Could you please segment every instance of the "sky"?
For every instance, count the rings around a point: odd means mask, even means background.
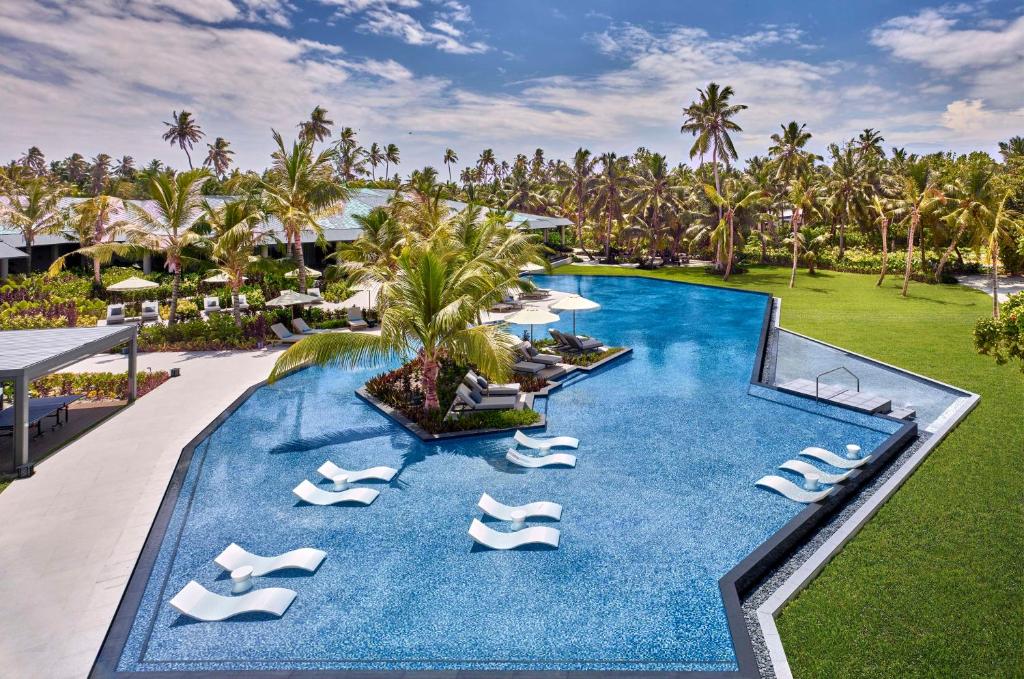
[[[881,130],[887,144],[917,152],[982,150],[995,153],[998,141],[1024,134],[1024,7],[1022,0],[940,4],[910,0],[749,2],[615,1],[319,0],[0,0],[0,160],[20,157],[30,145],[38,145],[51,161],[71,153],[132,155],[140,165],[155,157],[181,168],[185,155],[160,138],[174,110],[190,110],[207,136],[192,155],[205,158],[206,144],[219,135],[231,141],[239,167],[261,169],[269,163],[272,127],[289,137],[316,104],[326,108],[337,127],[352,126],[361,143],[396,143],[402,152],[401,173],[429,164],[439,168],[445,147],[456,149],[463,166],[489,147],[505,159],[543,147],[548,157],[569,157],[577,147],[628,154],[641,146],[666,154],[672,164],[687,161],[692,138],[680,134],[681,111],[709,81],[732,85],[736,102],[749,106],[736,119],[744,130],[734,136],[741,157],[765,153],[772,133],[789,120],[806,123],[816,152],[869,126]]]

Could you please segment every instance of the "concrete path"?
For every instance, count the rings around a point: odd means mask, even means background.
[[[1005,302],[1011,294],[1024,292],[1024,276],[1000,276],[998,283],[998,302]],[[982,291],[991,296],[991,277],[987,275],[966,275],[958,277],[958,282],[963,285]]]
[[[0,535],[0,675],[8,677],[82,678],[88,674],[138,556],[182,448],[248,387],[266,377],[278,353],[274,351],[139,354],[139,370],[180,367],[181,373],[37,466],[33,478],[14,482],[0,496],[0,515],[5,523]],[[126,371],[127,358],[108,354],[96,356],[73,366],[70,370]]]

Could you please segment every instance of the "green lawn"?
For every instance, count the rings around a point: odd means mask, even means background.
[[[813,277],[801,270],[795,289],[787,289],[788,268],[756,267],[723,285],[767,291],[782,298],[782,326],[981,394],[981,403],[802,594],[783,611],[778,624],[796,677],[1024,677],[1024,464],[1024,379],[1015,365],[1000,366],[973,351],[970,332],[976,319],[991,313],[991,298],[960,286],[912,284],[909,299],[900,298],[896,278],[877,289],[872,276],[821,271]],[[719,285],[724,283],[700,269],[669,269],[648,273],[609,267],[564,267],[558,273],[637,275]]]

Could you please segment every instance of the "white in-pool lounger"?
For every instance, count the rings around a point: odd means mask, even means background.
[[[830,487],[817,491],[809,491],[802,488],[791,481],[782,477],[773,475],[763,477],[754,483],[757,486],[772,490],[791,500],[804,503],[819,502],[833,491],[834,487]]]
[[[214,559],[215,563],[223,569],[228,572],[247,566],[253,569],[252,576],[262,576],[278,570],[289,569],[299,569],[311,572],[315,571],[326,556],[326,552],[313,548],[302,548],[289,551],[276,556],[268,557],[260,556],[249,552],[235,543],[231,543],[223,552]]]
[[[521,431],[517,430],[514,435],[514,440],[521,445],[532,449],[545,450],[555,447],[562,447],[575,449],[578,448],[579,440],[573,437],[563,436],[548,438],[537,438],[529,436]]]
[[[563,453],[559,453],[536,457],[524,455],[514,449],[510,448],[507,452],[506,459],[512,463],[522,467],[531,468],[537,468],[555,465],[562,465],[571,467],[575,467],[577,459],[574,455]]]
[[[308,480],[304,480],[292,490],[294,494],[307,503],[322,506],[335,504],[343,502],[351,502],[366,505],[371,504],[379,494],[378,490],[367,488],[355,488],[342,491],[327,491],[319,488]]]
[[[523,518],[536,517],[544,517],[560,521],[562,510],[562,505],[553,502],[543,501],[534,502],[518,506],[508,506],[497,501],[485,492],[478,502],[478,506],[485,514],[502,521],[514,521],[516,517],[512,516],[516,512],[522,512]]]
[[[366,480],[372,480],[391,481],[398,472],[396,469],[385,466],[380,466],[359,470],[347,470],[340,467],[329,461],[327,461],[316,470],[324,477],[331,480],[335,479],[338,475],[345,475],[348,482],[356,482]]]
[[[554,528],[537,526],[522,529],[511,533],[499,532],[492,529],[478,520],[473,519],[468,532],[474,541],[491,549],[502,550],[514,549],[529,544],[543,544],[557,548],[559,543],[560,531]]]
[[[806,457],[814,458],[833,466],[845,469],[853,469],[864,465],[871,459],[871,455],[855,459],[851,459],[844,457],[825,449],[818,447],[809,447],[801,451],[800,455]]]
[[[828,484],[833,484],[841,482],[845,480],[852,474],[853,469],[840,474],[834,474],[825,472],[806,462],[799,460],[788,460],[778,467],[781,469],[793,472],[806,478],[810,475],[816,475],[821,483]]]
[[[278,617],[282,616],[296,596],[296,591],[284,588],[265,588],[253,591],[243,595],[228,597],[210,592],[193,579],[169,601],[170,605],[182,614],[197,620],[209,622],[220,621],[245,613],[261,612],[272,614]]]

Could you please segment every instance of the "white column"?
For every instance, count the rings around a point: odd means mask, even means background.
[[[9,259],[0,259],[0,280],[6,281],[8,277],[9,273]]]
[[[135,330],[129,343],[128,370],[128,402],[131,403],[135,401],[137,397],[137,340],[138,332]]]
[[[29,451],[29,433],[28,412],[29,400],[27,379],[24,375],[15,379],[14,384],[14,423],[13,442],[14,462],[18,478],[31,477],[32,467]]]
[[[144,253],[142,263],[143,273],[147,274],[151,273],[152,265],[152,255],[149,253]]]

